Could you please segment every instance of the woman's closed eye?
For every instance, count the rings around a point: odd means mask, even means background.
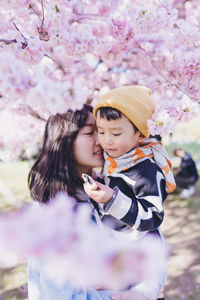
[[[86,132],[83,134],[89,136],[94,134],[94,131],[88,131],[90,132]]]

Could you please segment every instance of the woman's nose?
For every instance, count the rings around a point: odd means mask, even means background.
[[[95,132],[95,144],[98,145],[99,145],[98,134],[96,130]]]

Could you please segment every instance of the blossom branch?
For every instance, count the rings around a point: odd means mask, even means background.
[[[44,4],[43,0],[41,0],[42,15],[41,24],[40,28],[38,28],[38,31],[40,35],[40,40],[47,41],[49,40],[49,36],[48,33],[44,28],[44,21],[45,17],[44,10]]]
[[[28,110],[30,115],[36,118],[37,119],[42,120],[40,121],[45,121],[46,123],[46,119],[41,116],[40,115],[40,114],[35,111],[28,105],[27,106]]]
[[[26,38],[22,33],[14,22],[13,23],[13,24],[16,29],[16,30],[20,32],[20,34],[24,40],[24,44],[22,41],[21,45],[22,43],[22,49],[25,49],[27,47],[28,43],[27,39]]]
[[[48,55],[49,54],[44,53],[44,57],[45,56],[55,63],[57,65],[58,69],[60,69],[63,73],[63,75],[66,75],[67,74],[65,68],[65,66],[64,66],[59,62],[55,60],[55,59]]]
[[[5,43],[7,45],[8,45],[12,43],[17,43],[17,40],[15,39],[10,40],[4,39],[0,39],[0,42]]]
[[[29,9],[31,9],[38,17],[42,22],[42,20],[40,14],[40,12],[36,11],[36,10],[32,5],[31,3],[28,8]]]
[[[186,89],[186,90],[185,90],[183,90],[180,86],[181,84],[180,83],[176,84],[177,83],[172,83],[169,79],[164,76],[157,67],[154,61],[151,53],[146,51],[135,39],[133,36],[133,38],[134,40],[139,49],[146,53],[150,59],[151,63],[153,67],[160,76],[167,82],[172,86],[176,87],[178,90],[184,94],[185,94],[192,99],[196,101],[198,101],[198,99],[194,97],[192,97],[187,91],[189,84]],[[174,76],[172,73],[173,78],[177,80]],[[189,83],[190,85],[190,82],[192,78],[190,78]]]
[[[42,16],[42,22],[41,27],[41,31],[43,31],[44,19],[44,5],[43,0],[41,0]]]
[[[74,16],[73,17],[69,22],[71,24],[75,22],[78,22],[85,19],[92,19],[97,17],[101,17],[101,15],[99,14],[86,14],[78,13],[76,9],[73,6],[73,12]]]

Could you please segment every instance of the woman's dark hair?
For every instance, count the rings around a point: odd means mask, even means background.
[[[77,171],[73,148],[73,144],[78,134],[80,129],[84,127],[87,121],[89,113],[92,112],[92,106],[84,105],[83,109],[74,111],[70,110],[64,114],[58,114],[50,116],[46,124],[43,140],[42,148],[28,176],[28,183],[32,198],[37,201],[42,202],[47,202],[52,198],[60,191],[65,191],[70,195],[76,197],[76,191],[78,187],[82,187],[82,181]]]
[[[100,118],[104,118],[108,120],[108,121],[110,120],[114,120],[122,118],[122,112],[117,109],[110,107],[100,107],[97,111],[98,113],[98,110],[100,114]],[[139,131],[137,127],[129,120],[133,126],[135,131],[135,132]]]

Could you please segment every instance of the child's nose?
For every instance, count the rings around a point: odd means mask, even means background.
[[[110,135],[106,134],[105,134],[104,138],[104,142],[105,144],[110,145],[114,142],[112,142],[112,137]]]

